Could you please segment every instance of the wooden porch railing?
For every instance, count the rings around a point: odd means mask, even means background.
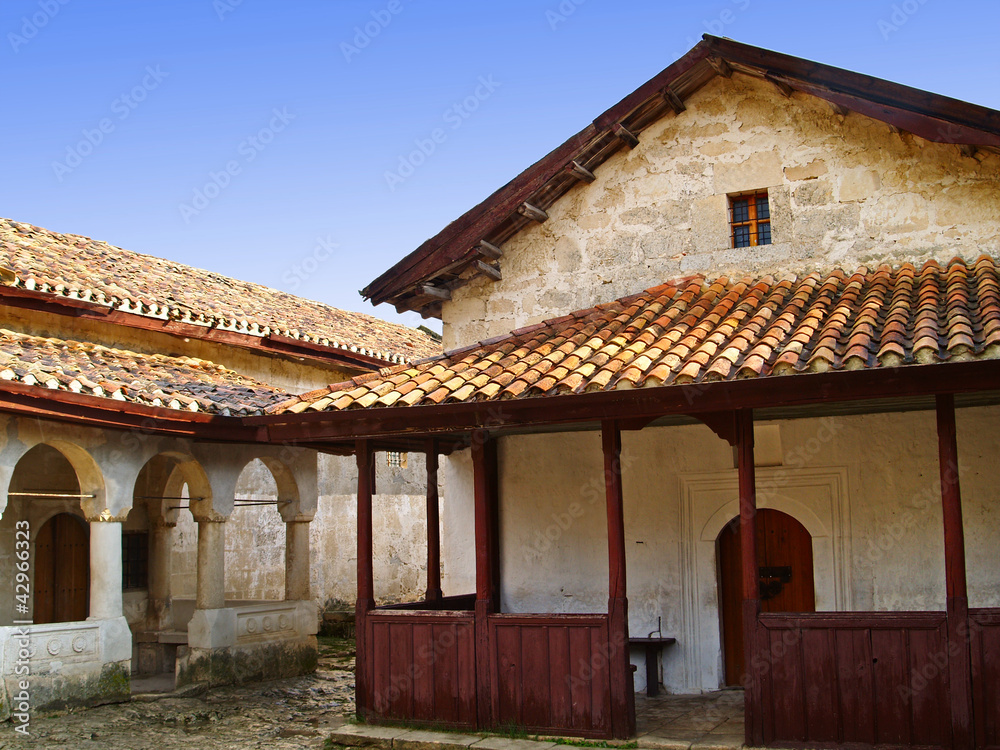
[[[945,612],[866,612],[860,613],[761,614],[759,618],[759,638],[752,668],[761,672],[764,741],[768,746],[847,745],[949,748],[953,746],[949,678],[950,659],[960,658],[950,646]]]
[[[981,750],[1000,750],[1000,609],[972,609],[969,617],[972,660],[971,668],[977,748]]]

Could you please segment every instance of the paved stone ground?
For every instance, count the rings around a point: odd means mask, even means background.
[[[327,737],[354,712],[354,641],[322,639],[318,669],[314,675],[239,687],[218,688],[196,695],[144,696],[132,702],[32,717],[30,737],[15,734],[13,723],[0,724],[0,750],[19,748],[61,748],[68,750],[289,750],[322,748]],[[662,696],[650,699],[637,694],[638,747],[659,750],[734,750],[742,746],[742,691],[724,691],[697,696]],[[516,746],[545,750],[549,744],[506,742],[507,750]],[[468,738],[484,747],[503,740],[497,737],[484,741],[478,736]],[[456,736],[444,736],[451,743]]]
[[[31,736],[26,738],[15,733],[12,723],[0,724],[0,748],[63,748],[73,750],[229,750],[321,748],[326,737],[354,711],[354,673],[353,642],[325,640],[321,642],[319,667],[314,675],[239,687],[214,689],[196,696],[184,697],[171,696],[33,717],[30,726]]]

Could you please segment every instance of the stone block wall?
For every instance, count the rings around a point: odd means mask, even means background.
[[[1000,253],[1000,229],[996,221],[996,206],[1000,204],[1000,156],[984,152],[964,157],[956,146],[929,142],[858,114],[837,115],[826,102],[798,92],[786,100],[768,83],[736,73],[731,79],[716,78],[686,101],[687,111],[655,122],[641,134],[638,148],[621,150],[596,170],[597,182],[579,185],[548,209],[549,221],[531,226],[503,245],[502,281],[479,279],[455,292],[443,310],[445,349],[460,347],[530,324],[605,302],[687,275],[795,273],[931,258],[940,260]],[[767,188],[771,205],[773,245],[730,249],[727,194]]]

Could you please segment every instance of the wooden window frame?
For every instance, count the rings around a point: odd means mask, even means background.
[[[762,225],[766,225],[769,230],[769,242],[762,244],[773,244],[773,231],[771,227],[771,216],[768,189],[763,189],[728,195],[730,247],[735,249],[758,246],[758,240],[759,230]],[[744,199],[748,200],[748,219],[744,221],[734,221],[734,202]],[[741,227],[748,227],[749,233],[749,245],[736,245],[736,230]],[[757,219],[757,201],[762,198],[767,201],[768,209],[768,217],[763,219]]]

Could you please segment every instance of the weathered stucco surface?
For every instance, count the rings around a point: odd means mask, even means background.
[[[860,265],[930,258],[942,260],[1000,252],[996,207],[1000,204],[1000,156],[983,152],[965,158],[955,146],[928,142],[858,114],[836,115],[826,102],[798,92],[786,100],[768,83],[737,74],[731,79],[716,78],[686,101],[687,111],[660,120],[641,134],[639,147],[620,151],[596,171],[597,181],[577,187],[548,210],[550,220],[527,229],[503,245],[502,280],[495,283],[482,278],[456,291],[443,310],[445,349],[459,347],[527,325],[631,294],[676,277],[694,274],[798,273],[839,266],[852,270]],[[768,188],[772,215],[773,244],[753,248],[729,249],[727,194]]]
[[[866,611],[945,610],[944,554],[935,417],[932,411],[783,421],[757,427],[759,443],[769,446],[757,462],[781,464],[758,468],[759,504],[788,512],[805,525],[812,535],[818,609]],[[670,690],[685,691],[719,688],[721,669],[715,541],[723,525],[737,515],[737,491],[732,449],[703,425],[652,428],[623,434],[623,479],[631,634],[639,637],[656,630],[661,617],[663,633],[679,640],[664,656],[663,681]],[[511,612],[606,612],[608,592],[607,530],[600,433],[576,432],[502,438],[499,445],[502,555],[502,609]],[[958,410],[958,426],[971,607],[1000,607],[1000,581],[994,553],[1000,544],[995,477],[1000,430],[1000,406]],[[452,460],[444,522],[445,588],[449,594],[475,590],[469,533],[472,510],[472,486],[464,486],[468,457],[461,454]],[[637,689],[643,689],[644,671],[637,671]]]
[[[377,454],[377,493],[373,500],[375,593],[379,601],[392,602],[416,600],[426,588],[426,504],[422,454],[409,454],[406,467],[388,467],[385,454]],[[356,596],[356,494],[357,471],[354,457],[319,456],[319,488],[318,510],[310,526],[312,599],[322,608],[353,607]],[[285,524],[274,506],[246,506],[235,509],[225,525],[226,598],[233,600],[275,600],[284,598],[285,572]],[[196,590],[197,526],[189,512],[181,512],[175,532],[171,579],[175,597],[193,598]],[[274,479],[263,463],[254,460],[240,475],[236,494],[241,498],[268,501],[279,499]]]

